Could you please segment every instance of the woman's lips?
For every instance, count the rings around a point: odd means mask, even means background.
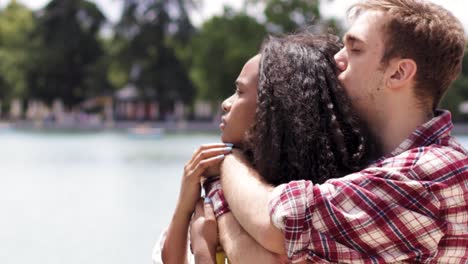
[[[221,123],[220,123],[219,127],[222,131],[225,127],[225,122],[226,124],[224,116],[221,120]]]

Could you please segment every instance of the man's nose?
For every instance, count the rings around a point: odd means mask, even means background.
[[[348,65],[347,61],[345,48],[343,48],[337,53],[336,53],[334,57],[338,70],[341,72],[345,71]]]

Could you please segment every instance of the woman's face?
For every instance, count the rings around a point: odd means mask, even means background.
[[[246,132],[254,122],[257,103],[257,90],[259,75],[259,71],[260,55],[256,55],[245,64],[236,81],[236,92],[222,103],[222,109],[224,113],[220,126],[221,132],[222,130],[221,140],[226,143],[231,143],[235,145],[240,145],[244,140]]]

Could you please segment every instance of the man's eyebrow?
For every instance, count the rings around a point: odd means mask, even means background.
[[[344,36],[343,41],[346,45],[347,43],[351,44],[357,42],[364,43],[364,41],[356,36],[352,34],[349,34],[349,33]]]

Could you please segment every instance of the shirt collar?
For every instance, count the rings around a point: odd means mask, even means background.
[[[417,129],[394,150],[389,155],[384,157],[378,160],[381,160],[392,156],[396,156],[410,149],[421,147],[428,146],[437,142],[442,138],[449,136],[453,127],[453,124],[451,120],[451,113],[447,110],[436,110],[432,119],[416,128]]]

